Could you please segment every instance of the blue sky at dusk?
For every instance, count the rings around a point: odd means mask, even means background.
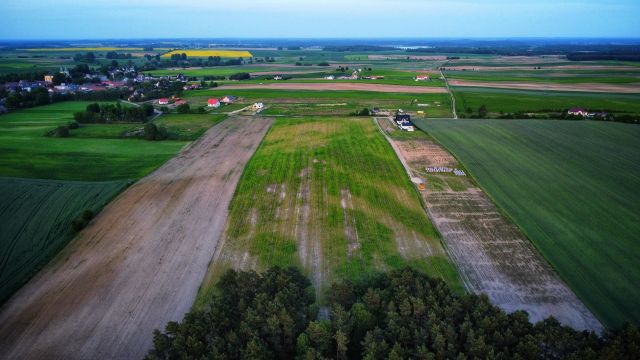
[[[451,0],[447,1],[417,0],[376,0],[360,1],[338,0],[245,0],[241,1],[189,0],[1,0],[0,5],[1,22],[0,39],[77,39],[122,38],[168,38],[191,37],[207,38],[240,37],[279,37],[302,38],[343,37],[563,37],[640,37],[640,0],[528,1],[487,0],[483,1]]]

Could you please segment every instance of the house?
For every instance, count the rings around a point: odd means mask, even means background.
[[[44,81],[47,83],[53,83],[53,80],[54,76],[52,75],[45,75],[44,77]]]
[[[220,101],[218,99],[212,98],[210,99],[208,99],[207,106],[210,107],[215,108],[219,108],[220,106]]]
[[[274,76],[273,80],[281,80],[284,78],[280,75],[275,75],[277,76]]]
[[[429,75],[417,75],[415,79],[415,81],[426,81],[430,80],[430,79]]]
[[[334,80],[335,78],[335,76],[333,75],[328,75],[330,76],[325,76],[324,79],[327,80]]]
[[[169,99],[165,98],[161,98],[158,100],[158,104],[161,105],[165,105],[169,104]]]
[[[258,112],[264,109],[264,104],[261,102],[257,102],[252,105],[252,109],[257,112]]]
[[[226,95],[228,96],[224,96],[221,100],[222,103],[228,104],[232,104],[235,100],[236,98],[233,96],[232,96]]]
[[[173,105],[176,106],[176,107],[187,103],[187,101],[183,100],[177,100],[179,101],[175,101]]]
[[[589,115],[589,114],[586,109],[577,107],[576,107],[568,110],[568,115],[572,115],[585,117]]]
[[[369,75],[371,76],[366,76],[365,79],[372,80],[380,80],[385,78],[384,76],[378,75]]]

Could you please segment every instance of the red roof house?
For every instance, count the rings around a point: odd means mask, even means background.
[[[220,104],[219,100],[215,98],[210,98],[212,99],[208,99],[207,105],[209,106],[207,107],[212,107],[217,108],[221,105]]]
[[[161,98],[158,100],[158,104],[161,105],[167,105],[169,103],[169,99],[165,98]]]

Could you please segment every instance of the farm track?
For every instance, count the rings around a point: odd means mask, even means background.
[[[470,292],[486,294],[493,303],[508,312],[523,310],[528,311],[530,320],[536,322],[553,315],[564,324],[580,330],[586,329],[602,332],[602,325],[555,273],[516,226],[506,219],[484,192],[467,180],[467,190],[454,192],[451,188],[436,190],[427,182],[427,192],[422,192],[428,215],[443,237],[449,256],[457,265],[466,287]],[[458,161],[439,145],[426,139],[394,140],[387,136],[398,156],[412,174],[419,173],[427,166],[438,166],[456,167]],[[384,126],[388,118],[376,118],[377,124]]]
[[[0,310],[0,346],[3,359],[89,359],[94,358],[131,359],[142,358],[152,345],[152,330],[163,327],[168,321],[181,319],[191,306],[225,224],[229,204],[242,171],[271,124],[271,120],[255,117],[237,117],[228,119],[210,129],[203,137],[151,174],[129,188],[103,210],[96,219],[65,248],[61,254],[10,299]]]
[[[450,86],[471,87],[483,87],[492,88],[511,89],[528,90],[551,91],[587,92],[622,93],[640,93],[640,86],[634,85],[621,85],[588,83],[578,84],[562,84],[544,83],[522,82],[515,83],[513,82],[491,82],[485,81],[457,80],[451,79],[448,81]]]
[[[236,90],[249,89],[295,90],[318,90],[341,91],[363,91],[380,92],[403,93],[447,93],[447,89],[443,87],[413,86],[376,84],[370,83],[348,83],[344,82],[308,83],[282,82],[282,83],[252,84],[223,85],[220,89]]]

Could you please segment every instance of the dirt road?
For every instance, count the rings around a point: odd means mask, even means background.
[[[625,85],[603,84],[590,83],[572,84],[535,83],[531,82],[488,82],[465,80],[456,80],[450,79],[448,84],[452,86],[473,87],[479,87],[498,88],[509,89],[532,90],[557,91],[586,92],[624,93],[640,93],[640,85]]]
[[[220,89],[233,89],[237,90],[244,89],[264,89],[287,90],[326,90],[349,91],[364,91],[381,92],[404,93],[447,93],[447,89],[443,87],[411,86],[399,85],[392,85],[365,83],[332,82],[330,81],[318,83],[297,83],[288,81],[280,83],[250,84],[225,85],[220,87]]]
[[[167,321],[181,319],[191,306],[225,224],[228,206],[244,167],[270,126],[272,120],[256,117],[234,117],[226,120],[212,128],[198,141],[124,192],[111,203],[64,249],[62,253],[9,300],[0,310],[0,358],[14,359],[141,359],[152,345],[152,331],[156,328],[163,328]]]
[[[443,237],[449,256],[456,264],[467,289],[472,292],[486,294],[493,303],[508,312],[523,310],[528,311],[530,320],[539,321],[552,315],[564,324],[580,330],[587,329],[602,332],[602,325],[557,275],[544,259],[539,255],[530,242],[513,223],[508,220],[483,191],[468,178],[455,176],[451,173],[429,174],[425,172],[425,167],[459,167],[455,158],[439,145],[425,138],[399,140],[387,137],[397,154],[412,176],[418,176],[426,180],[427,191],[421,192],[426,205],[428,215]],[[378,125],[391,135],[394,131],[387,118],[377,118]]]

